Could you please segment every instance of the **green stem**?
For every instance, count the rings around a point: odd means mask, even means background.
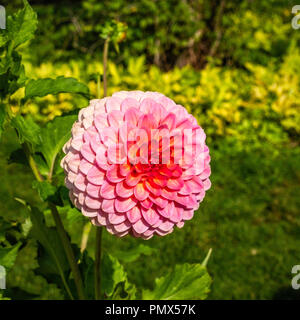
[[[95,261],[95,298],[96,300],[100,300],[101,294],[101,274],[100,270],[101,260],[101,254],[102,234],[102,227],[96,227],[96,242]]]
[[[101,99],[101,86],[100,82],[101,82],[100,78],[100,74],[98,74],[97,79],[97,99]]]
[[[65,230],[61,219],[56,207],[53,203],[49,202],[48,201],[48,205],[51,211],[54,220],[56,225],[57,230],[65,251],[74,279],[78,294],[79,299],[83,300],[85,299],[82,280],[81,277],[78,265],[76,261],[70,241]],[[28,159],[28,162],[36,179],[40,182],[42,182],[43,178],[39,171],[34,159],[30,151],[28,144],[24,143],[22,146],[26,155]],[[65,286],[67,285],[62,276],[62,280]],[[68,287],[65,288],[69,294],[70,291]],[[52,175],[47,178],[51,181]],[[73,299],[72,295],[71,296]]]
[[[36,179],[40,182],[44,181],[43,180],[43,178],[39,171],[39,170],[33,157],[30,151],[30,149],[27,143],[23,143],[25,144],[22,144],[23,149],[27,157],[30,168],[31,168],[34,175]]]
[[[52,215],[56,225],[57,230],[63,245],[69,263],[72,271],[79,298],[80,300],[84,300],[85,298],[84,294],[83,285],[80,273],[71,245],[70,241],[65,230],[61,219],[57,209],[55,205],[54,204],[49,202],[49,206],[51,210]]]
[[[104,97],[108,96],[107,95],[107,64],[108,58],[109,40],[111,39],[107,38],[105,41],[104,45],[103,54],[103,85]]]

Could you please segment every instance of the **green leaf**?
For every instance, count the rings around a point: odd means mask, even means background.
[[[6,29],[7,31],[6,35],[9,40],[13,41],[15,48],[21,44],[26,42],[34,37],[34,33],[37,27],[37,16],[33,9],[30,6],[27,1],[28,0],[23,0],[24,4],[24,8],[11,16],[8,16]]]
[[[25,140],[33,145],[38,145],[40,142],[40,127],[35,123],[31,117],[27,117],[25,118],[19,115],[17,115],[17,116],[11,119],[11,125],[17,130],[19,137],[20,142],[23,143]]]
[[[62,290],[58,288],[56,284],[50,283],[43,277],[35,273],[35,270],[40,267],[37,260],[38,252],[38,247],[36,241],[32,239],[28,239],[26,246],[21,249],[18,254],[17,258],[13,267],[7,275],[7,289],[16,288],[20,289],[24,292],[27,292],[32,298],[43,299],[63,299],[64,297]]]
[[[120,260],[126,262],[132,262],[136,260],[142,255],[150,256],[151,255],[157,251],[157,249],[153,248],[150,247],[143,244],[141,244],[129,250],[114,250],[114,256]]]
[[[135,299],[136,290],[134,286],[128,282],[127,275],[123,267],[116,258],[104,252],[102,259],[101,268],[101,290],[102,294],[104,293],[106,297],[117,299],[121,298],[124,299]],[[125,292],[125,296],[119,296],[116,294],[114,294],[117,287],[119,283],[124,283],[123,291]]]
[[[47,227],[44,221],[43,213],[33,206],[30,211],[30,216],[32,223],[32,228],[30,234],[40,243],[50,256],[55,264],[57,273],[61,275],[64,279],[64,271],[68,270],[69,268],[66,256],[56,229]]]
[[[53,168],[56,158],[59,152],[61,152],[62,148],[67,141],[71,135],[71,128],[73,124],[77,119],[77,115],[66,115],[68,116],[57,117],[52,121],[48,123],[46,127],[42,129],[41,136],[42,143],[40,149],[40,150],[44,156],[47,163],[49,169]]]
[[[145,290],[143,292],[143,299],[150,300],[152,299],[157,300],[195,300],[199,299],[201,300],[206,298],[210,288],[211,279],[205,268],[199,264],[186,264],[180,265],[176,265],[174,269],[165,276],[160,278],[156,279],[156,283],[155,287],[153,291]]]
[[[21,245],[21,243],[19,243],[11,247],[3,247],[5,248],[0,247],[0,265],[5,267],[7,271],[12,268],[16,259],[18,252],[19,248]]]
[[[7,54],[0,61],[0,97],[5,98],[7,94],[12,94],[20,88],[24,86],[26,79],[24,66],[21,63],[22,58],[14,49],[11,53],[7,52]]]
[[[75,93],[80,94],[88,98],[89,96],[89,91],[88,87],[84,84],[78,81],[74,78],[65,78],[64,76],[60,76],[55,79],[48,78],[33,80],[33,79],[29,81],[25,88],[25,100],[35,97],[43,97],[49,94],[56,94],[65,92],[70,93]]]
[[[36,181],[35,181],[32,183],[33,189],[37,189],[40,197],[43,201],[50,201],[55,204],[61,204],[61,201],[59,192],[58,188],[57,188],[50,183],[46,181],[40,181],[42,182]]]

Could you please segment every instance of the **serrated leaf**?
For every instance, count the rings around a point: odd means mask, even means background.
[[[16,261],[12,269],[7,275],[7,288],[10,289],[16,287],[30,294],[31,295],[35,295],[35,298],[42,299],[63,299],[64,297],[62,291],[54,284],[49,284],[45,278],[40,275],[36,275],[35,271],[39,266],[37,259],[38,253],[37,244],[33,239],[29,239],[25,247],[20,250],[17,257]]]
[[[9,271],[13,266],[17,256],[19,248],[21,245],[21,243],[19,243],[11,247],[0,247],[0,265],[6,268],[6,271]]]
[[[186,264],[180,265],[176,265],[174,269],[165,276],[160,278],[156,279],[155,287],[153,291],[147,290],[143,290],[143,299],[150,300],[152,299],[157,300],[201,300],[206,298],[210,287],[211,279],[205,268],[199,264]]]
[[[20,142],[23,143],[25,140],[33,145],[38,145],[40,142],[40,127],[35,123],[31,117],[27,117],[25,118],[19,115],[17,115],[11,119],[11,125],[17,130]]]
[[[135,286],[128,282],[127,275],[123,267],[116,258],[110,255],[111,254],[104,253],[102,258],[101,269],[101,290],[102,294],[104,293],[106,297],[112,299],[112,297],[115,299],[135,299],[136,291]],[[123,291],[127,294],[125,297],[114,294],[117,287],[120,283],[124,283],[123,287]]]
[[[120,260],[126,262],[132,262],[136,260],[142,255],[144,255],[149,256],[157,251],[157,249],[153,248],[150,247],[143,244],[141,244],[131,249],[125,250],[114,250],[114,256]]]
[[[67,116],[57,117],[52,121],[48,123],[46,127],[42,129],[41,133],[41,137],[42,143],[40,149],[46,161],[49,168],[53,168],[56,158],[59,152],[61,152],[62,148],[67,141],[71,135],[71,128],[73,124],[77,118],[77,115],[69,115]]]
[[[78,81],[74,78],[65,78],[64,76],[60,76],[55,79],[48,78],[33,80],[33,79],[28,82],[25,88],[25,96],[24,100],[26,100],[35,97],[43,97],[49,94],[56,94],[65,92],[70,93],[75,93],[80,94],[88,98],[89,96],[89,91],[88,87],[84,84]]]
[[[37,15],[28,3],[27,0],[23,0],[24,8],[11,16],[8,16],[7,20],[6,31],[7,29],[6,35],[9,40],[13,41],[15,48],[21,44],[26,42],[34,37],[34,33],[37,27]]]

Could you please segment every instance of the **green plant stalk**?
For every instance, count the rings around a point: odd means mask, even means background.
[[[102,234],[102,228],[100,227],[96,227],[96,238],[95,259],[95,277],[94,282],[95,280],[95,300],[99,300],[101,296],[101,272],[100,268],[101,264]],[[102,97],[106,97],[107,93],[107,64],[108,60],[109,40],[110,42],[109,36],[105,41],[103,51],[103,90],[104,96]]]
[[[84,300],[85,298],[84,294],[83,285],[80,273],[71,245],[59,214],[56,207],[53,203],[49,202],[48,201],[48,205],[51,211],[53,218],[55,222],[58,233],[61,240],[73,275],[79,299]],[[23,146],[24,151],[27,156],[29,164],[35,177],[39,182],[43,182],[43,177],[42,177],[32,156],[29,150],[27,143],[24,143]],[[70,290],[67,286],[66,289],[69,294]],[[62,279],[65,285],[67,285],[65,281]],[[51,176],[50,179],[51,181]]]
[[[51,210],[52,215],[55,222],[58,233],[60,237],[71,268],[73,275],[78,294],[79,299],[81,300],[85,300],[83,285],[79,269],[74,254],[70,241],[65,230],[61,219],[57,209],[55,205],[53,203],[49,202],[49,206]]]
[[[104,45],[103,54],[103,85],[104,97],[108,96],[107,95],[107,63],[108,59],[109,41],[110,41],[109,36],[105,41]]]
[[[100,270],[101,262],[101,255],[102,235],[102,227],[96,227],[96,241],[95,260],[95,298],[96,300],[100,300],[101,294],[101,274]]]

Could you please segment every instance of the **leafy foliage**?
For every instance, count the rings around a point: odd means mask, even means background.
[[[48,123],[46,127],[42,129],[41,134],[41,138],[42,144],[41,142],[40,150],[44,156],[49,168],[53,167],[56,158],[59,152],[61,152],[62,148],[67,141],[70,137],[71,133],[71,128],[77,117],[76,115],[67,115],[69,116],[57,117],[53,121]]]
[[[0,248],[0,265],[6,268],[8,272],[11,269],[14,264],[15,260],[17,256],[18,250],[21,244],[22,243],[19,243],[11,247]]]
[[[186,299],[190,300],[197,299],[205,299],[208,293],[211,280],[205,268],[199,264],[185,264],[181,265],[178,265],[170,272],[164,277],[162,277],[156,280],[156,285],[153,291],[148,290],[143,292],[143,299],[166,300],[182,300]]]
[[[49,94],[56,94],[64,92],[81,94],[88,97],[89,93],[89,90],[87,86],[73,78],[66,78],[62,76],[53,79],[48,78],[46,79],[30,80],[26,86],[25,91],[25,100],[35,97],[41,97],[45,96]]]
[[[33,9],[28,4],[27,0],[23,0],[24,8],[13,15],[7,18],[7,31],[5,35],[7,39],[13,42],[13,46],[16,47],[25,42],[32,39],[35,31],[37,27],[37,15]]]
[[[105,253],[103,257],[101,272],[102,283],[101,284],[101,288],[105,296],[112,299],[116,299],[120,298],[125,299],[135,299],[136,291],[135,286],[128,282],[127,275],[123,267],[118,260],[109,254]]]
[[[17,130],[20,141],[22,144],[24,141],[28,142],[33,145],[39,145],[40,143],[40,127],[36,124],[32,118],[33,117],[29,117],[25,118],[19,115],[18,115],[11,119],[11,125]]]

